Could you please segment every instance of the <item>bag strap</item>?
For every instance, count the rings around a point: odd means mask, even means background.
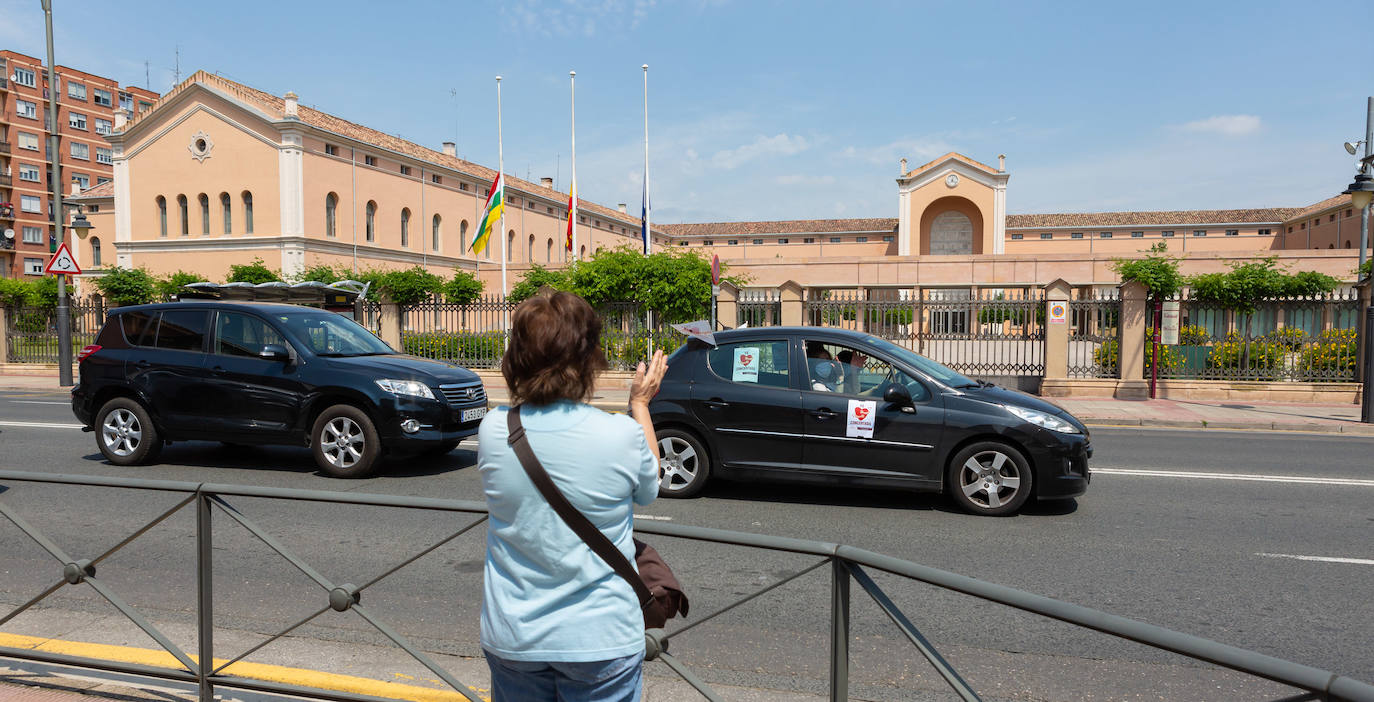
[[[642,607],[653,601],[653,596],[627,558],[607,537],[570,503],[554,483],[532,450],[520,417],[520,405],[509,409],[507,416],[508,432],[507,444],[511,446],[526,473],[553,509],[581,540],[634,589]]]

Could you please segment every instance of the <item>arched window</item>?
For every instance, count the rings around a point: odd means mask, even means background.
[[[244,212],[245,234],[254,234],[253,203],[253,197],[251,192],[247,191],[242,191],[241,196]]]
[[[326,195],[325,210],[325,222],[326,236],[330,238],[336,237],[336,215],[338,200],[336,193],[331,192]]]
[[[467,253],[467,245],[466,236],[469,226],[467,220],[461,220],[459,229],[460,241],[460,253]]]
[[[160,236],[165,238],[167,235],[167,205],[165,197],[159,195],[156,199],[159,217],[160,229]]]
[[[375,218],[377,207],[375,201],[369,201],[366,206],[365,235],[366,241],[371,242],[375,241]]]
[[[410,216],[411,214],[409,208],[403,208],[401,215],[400,229],[401,239],[401,247],[409,247],[409,232],[408,232]]]
[[[547,240],[546,249],[546,262],[552,262],[552,253],[554,242],[552,238]]]
[[[189,235],[189,218],[187,198],[183,195],[178,195],[177,200],[179,206],[180,224],[180,232],[183,237]]]
[[[534,250],[536,238],[533,234],[529,234],[525,261],[533,263],[534,261]]]
[[[506,259],[509,262],[513,261],[513,253],[515,234],[514,230],[509,230],[507,237],[506,245],[505,249]]]
[[[437,213],[432,216],[432,241],[431,250],[435,252],[440,250],[441,235],[441,216]]]
[[[586,255],[586,251],[587,249],[586,245],[581,245],[580,248],[579,259],[585,259]]]
[[[1347,240],[1345,243],[1345,248],[1347,249],[1351,249],[1352,247],[1352,240]]]
[[[102,258],[101,243],[99,237],[91,237],[90,243],[91,251],[91,266],[99,268],[102,264]]]
[[[227,192],[222,192],[220,196],[220,202],[222,210],[223,222],[223,235],[230,235],[232,231],[231,198]]]
[[[198,198],[201,212],[202,222],[202,234],[207,236],[210,232],[210,210],[208,197],[205,193],[201,193]]]

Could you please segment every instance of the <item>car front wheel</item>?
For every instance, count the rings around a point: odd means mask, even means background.
[[[696,436],[678,429],[663,429],[656,432],[661,454],[660,462],[661,474],[659,492],[660,497],[683,498],[695,496],[702,490],[709,476],[710,470],[709,454]]]
[[[375,469],[381,452],[380,440],[373,423],[365,412],[351,405],[334,405],[322,412],[314,423],[311,436],[312,451],[318,467],[325,473],[333,477],[348,478],[364,477]]]
[[[155,460],[161,448],[161,437],[144,407],[132,398],[119,397],[110,400],[103,405],[97,414],[95,426],[98,447],[107,460],[116,465],[125,466],[137,465]]]
[[[971,513],[989,516],[1004,516],[1016,513],[1023,505],[1031,493],[1033,477],[1027,461],[1019,451],[1008,445],[996,442],[979,442],[966,447],[953,457],[949,467],[948,479],[949,491],[959,506]]]

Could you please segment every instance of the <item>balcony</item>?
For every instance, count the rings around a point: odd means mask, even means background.
[[[4,77],[0,77],[0,91],[8,91],[8,79]]]
[[[9,142],[5,141],[0,141],[0,154],[5,155],[9,155],[11,152],[11,146]]]
[[[12,187],[12,175],[4,174],[0,176],[0,187]]]

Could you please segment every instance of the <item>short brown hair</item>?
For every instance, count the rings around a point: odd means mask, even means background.
[[[512,404],[545,404],[563,399],[585,401],[591,399],[597,375],[609,366],[600,342],[602,320],[588,303],[579,296],[566,292],[557,292],[550,296],[535,296],[518,305],[512,315],[509,342],[502,359],[501,369],[511,396]]]

